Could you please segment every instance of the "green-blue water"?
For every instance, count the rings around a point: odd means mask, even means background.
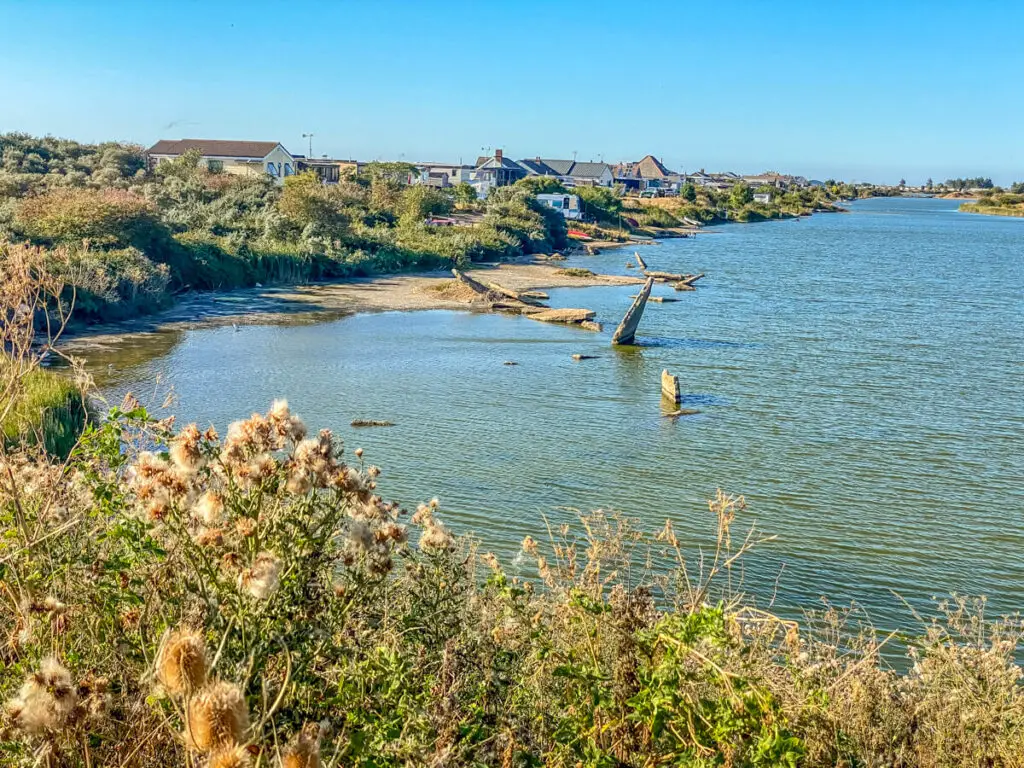
[[[543,532],[542,514],[562,521],[566,507],[618,509],[658,527],[671,516],[681,537],[708,538],[713,526],[705,501],[718,487],[747,496],[751,520],[780,538],[747,561],[746,585],[767,600],[778,582],[777,604],[794,608],[813,606],[823,594],[839,603],[857,600],[882,624],[906,623],[907,615],[892,590],[914,603],[952,591],[987,594],[998,610],[1024,609],[1024,221],[957,214],[955,200],[879,199],[855,203],[850,214],[720,228],[691,240],[670,240],[642,251],[651,268],[708,273],[695,294],[655,288],[682,301],[648,305],[635,349],[612,350],[608,340],[635,287],[552,290],[551,305],[594,308],[607,329],[600,334],[512,317],[441,311],[369,314],[313,325],[251,326],[162,333],[95,356],[90,364],[113,401],[125,390],[151,392],[157,374],[178,393],[178,418],[223,426],[284,394],[311,427],[329,426],[383,469],[383,494],[410,504],[438,495],[457,530],[472,530],[507,560],[525,534]],[[659,376],[663,367],[678,375],[695,416],[671,421],[660,413]],[[572,262],[599,271],[624,273],[630,250],[614,250]],[[354,430],[348,425],[353,418],[391,419],[394,429]],[[573,362],[572,353],[599,355],[598,359]]]

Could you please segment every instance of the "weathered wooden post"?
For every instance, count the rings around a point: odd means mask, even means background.
[[[629,345],[634,342],[636,330],[653,287],[654,279],[648,278],[643,288],[639,293],[614,333],[612,341],[612,345]]]
[[[641,270],[647,270],[647,265],[641,256],[638,251],[635,254],[635,259],[638,265]]]
[[[661,375],[661,383],[662,397],[667,399],[676,404],[681,403],[682,395],[679,383],[678,376],[672,375],[665,368]]]

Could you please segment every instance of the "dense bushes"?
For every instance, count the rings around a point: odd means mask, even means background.
[[[493,200],[481,204],[467,187],[444,190],[407,184],[413,167],[402,163],[372,163],[358,176],[345,176],[338,184],[324,187],[312,173],[290,177],[280,186],[261,173],[248,176],[208,172],[193,151],[146,174],[140,148],[111,144],[94,146],[13,134],[0,136],[0,239],[26,240],[45,246],[68,244],[76,253],[74,267],[62,275],[80,297],[77,321],[121,318],[167,305],[173,292],[189,289],[223,289],[260,283],[323,279],[414,269],[431,269],[566,247],[566,227],[561,217],[522,192],[496,191]],[[429,227],[427,217],[451,212],[457,201],[460,210],[476,213],[486,209],[485,222],[454,227]]]
[[[203,759],[205,765],[506,766],[877,766],[1013,768],[1024,750],[1024,695],[1014,654],[1019,647],[1020,625],[988,620],[968,601],[952,601],[916,636],[907,635],[908,671],[898,675],[880,657],[885,640],[855,623],[855,614],[828,609],[801,626],[756,609],[728,590],[744,550],[759,537],[730,539],[745,509],[742,500],[719,494],[710,503],[711,534],[700,571],[688,570],[686,555],[696,542],[679,542],[670,524],[656,534],[644,533],[622,518],[596,513],[554,530],[544,544],[526,537],[514,565],[504,565],[478,541],[453,537],[435,500],[411,514],[381,499],[376,487],[379,472],[356,450],[347,464],[329,431],[311,436],[283,402],[230,427],[224,437],[189,425],[175,435],[128,398],[101,427],[91,429],[66,466],[28,452],[0,458],[0,523],[12,534],[0,542],[0,623],[10,629],[0,679],[0,694],[7,703],[0,734],[5,764],[177,766]]]

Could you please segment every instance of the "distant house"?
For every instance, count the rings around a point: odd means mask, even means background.
[[[583,185],[611,187],[614,183],[614,177],[610,166],[602,162],[574,162],[567,177],[576,185]]]
[[[413,163],[419,173],[410,179],[411,184],[424,184],[439,187],[455,186],[461,183],[471,183],[474,177],[474,170],[473,166],[447,163]]]
[[[518,164],[531,176],[551,176],[556,177],[567,186],[587,185],[592,186],[612,186],[614,182],[614,175],[611,166],[605,163],[585,162],[579,162],[572,160],[544,159],[539,158],[520,160]]]
[[[478,158],[474,173],[474,180],[487,183],[491,186],[507,186],[512,184],[528,175],[527,170],[512,160],[504,157],[502,149],[496,149],[493,157],[482,156]]]
[[[674,174],[660,161],[652,155],[647,155],[635,164],[635,172],[638,177],[649,182],[654,181],[660,182],[668,180]]]
[[[772,197],[771,193],[767,192],[759,192],[753,194],[753,201],[756,203],[768,205],[771,201]]]
[[[357,175],[365,164],[351,160],[341,160],[326,158],[308,158],[301,156],[295,156],[296,173],[311,171],[317,174],[323,184],[337,184],[343,175]]]
[[[538,157],[531,159],[522,159],[516,162],[527,171],[528,176],[550,176],[557,177],[561,175],[554,169],[547,165],[544,161]]]
[[[547,193],[543,193],[536,196],[538,201],[547,206],[558,211],[568,220],[577,220],[582,219],[583,215],[580,204],[578,195]]]
[[[763,174],[751,176],[743,176],[742,180],[749,185],[754,187],[767,185],[780,189],[803,188],[809,186],[808,180],[804,177],[769,172]]]
[[[295,173],[295,158],[278,142],[192,139],[160,140],[145,152],[149,170],[155,169],[160,163],[175,159],[190,150],[198,150],[200,154],[200,164],[212,172],[222,172],[236,174],[266,173],[278,180]]]
[[[736,174],[731,172],[710,174],[701,169],[700,171],[685,175],[685,182],[693,183],[696,186],[717,190],[727,190],[732,188],[735,184],[740,182],[741,178]]]

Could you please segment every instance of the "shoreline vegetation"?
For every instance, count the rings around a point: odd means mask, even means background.
[[[75,292],[74,324],[80,326],[132,319],[168,308],[189,294],[276,285],[289,285],[457,268],[508,261],[527,255],[556,255],[572,248],[605,247],[639,238],[687,236],[698,226],[729,221],[762,221],[837,209],[833,203],[844,187],[773,191],[770,203],[753,202],[756,191],[741,183],[726,192],[686,186],[678,198],[637,199],[603,187],[575,187],[589,221],[571,223],[582,238],[571,238],[565,218],[536,199],[537,192],[564,190],[550,177],[534,177],[494,190],[481,201],[467,184],[443,189],[406,184],[413,166],[403,163],[373,163],[333,185],[323,185],[312,172],[287,177],[281,185],[261,173],[245,176],[207,171],[193,150],[150,171],[141,147],[115,143],[88,145],[62,139],[0,134],[0,244],[26,242],[50,250],[65,249],[68,257],[51,260],[64,269],[65,299]],[[454,222],[452,227],[431,224],[439,216]]]
[[[707,535],[680,541],[670,520],[654,532],[616,514],[593,511],[537,540],[526,534],[516,555],[504,562],[471,534],[455,536],[439,499],[408,510],[381,497],[380,470],[360,448],[346,448],[327,430],[310,430],[284,399],[229,426],[224,434],[154,416],[130,394],[102,419],[88,422],[63,459],[38,444],[0,441],[0,759],[13,768],[169,768],[186,765],[208,768],[403,768],[501,766],[505,768],[800,767],[1019,768],[1024,748],[1024,671],[1019,664],[1024,628],[1019,616],[989,617],[984,600],[953,596],[900,630],[880,631],[859,609],[825,605],[794,622],[753,599],[751,592],[771,593],[771,586],[745,584],[743,558],[773,540],[753,524],[744,498],[719,491],[707,502]],[[66,244],[47,249],[16,244],[5,248],[0,303],[8,350],[0,381],[0,415],[18,407],[73,308],[62,282],[80,254]],[[554,264],[550,279],[597,280],[598,276],[559,273]],[[37,340],[35,317],[57,318]]]
[[[1024,217],[1024,194],[1002,193],[994,193],[981,196],[972,202],[964,202],[959,207],[960,212],[988,215],[1015,217]]]

